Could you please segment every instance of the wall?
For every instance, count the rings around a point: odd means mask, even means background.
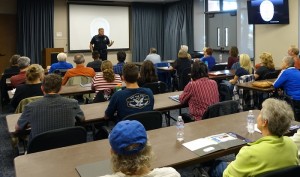
[[[0,14],[16,14],[17,10],[17,5],[16,0],[1,0],[0,3]]]
[[[287,55],[287,51],[290,45],[294,45],[298,46],[299,41],[298,41],[299,19],[298,15],[299,9],[298,1],[290,0],[289,3],[289,7],[290,25],[255,25],[255,55],[256,63],[260,63],[259,56],[262,52],[270,52],[273,56],[275,66],[281,66],[281,61],[283,57]]]
[[[54,0],[54,47],[57,48],[64,48],[66,53],[68,50],[68,6],[66,2],[67,1],[58,0]],[[117,57],[116,55],[117,51],[109,51],[108,55],[108,59],[114,64],[118,63],[117,62]],[[92,61],[91,53],[84,53],[86,61],[86,63]],[[133,60],[132,59],[131,51],[126,51],[127,56],[125,61],[129,62]],[[73,61],[73,58],[74,54],[69,52],[67,61],[75,65]],[[85,45],[89,46],[89,43]],[[114,40],[118,40],[116,39],[111,39]]]

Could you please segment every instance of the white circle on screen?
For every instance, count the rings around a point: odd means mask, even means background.
[[[95,18],[95,20],[94,18],[90,24],[90,34],[92,38],[93,36],[98,34],[98,29],[100,28],[104,28],[104,33],[106,36],[110,36],[110,27],[109,23],[106,19],[102,18]]]
[[[260,5],[260,13],[263,20],[267,22],[271,20],[272,20],[272,19],[274,15],[274,6],[272,2],[268,0],[264,0]]]

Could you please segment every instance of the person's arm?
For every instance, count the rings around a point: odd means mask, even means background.
[[[83,112],[80,107],[78,103],[78,102],[77,100],[74,107],[75,115],[75,119],[80,122],[84,121],[85,119],[84,113]]]
[[[273,84],[274,88],[278,88],[282,87],[283,83],[286,81],[287,77],[284,71],[284,69],[279,75]]]
[[[110,48],[114,43],[114,41],[112,40],[111,39],[108,45]]]
[[[16,125],[15,124],[15,129],[16,131],[25,130],[27,127],[28,129],[28,126],[30,122],[30,115],[31,115],[29,107],[26,105],[23,112],[20,117]]]
[[[90,43],[90,51],[93,52],[93,45],[94,44]]]
[[[70,76],[69,77],[69,72],[67,71],[64,76],[62,81],[62,85],[65,85],[67,82]]]
[[[185,87],[183,92],[182,93],[179,97],[179,99],[180,103],[184,103],[188,102],[188,101],[192,95],[192,84],[193,80],[192,82],[188,83]]]
[[[109,104],[105,112],[104,118],[107,119],[112,119],[114,117],[114,113],[115,113],[117,109],[117,105],[118,99],[117,101],[118,96],[118,92],[116,92],[116,94],[115,92],[109,102]]]
[[[234,85],[235,84],[236,84],[239,78],[236,74],[233,79],[229,80],[230,83]]]

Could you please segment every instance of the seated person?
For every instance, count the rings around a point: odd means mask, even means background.
[[[88,67],[89,67],[93,68],[95,72],[100,72],[101,70],[101,66],[102,60],[100,59],[100,55],[98,51],[93,51],[92,54],[92,59],[93,57],[94,61],[88,63],[87,66]]]
[[[294,66],[296,69],[300,69],[300,62],[299,53],[299,49],[292,45],[289,49],[288,52],[289,56],[291,56],[294,60]]]
[[[147,138],[147,134],[145,129],[143,125],[139,122],[135,120],[126,120],[118,123],[112,130],[109,137],[109,142],[111,146],[111,159],[112,167],[114,174],[102,176],[103,177],[140,177],[180,177],[180,175],[174,168],[170,167],[157,168],[151,169],[151,162],[153,158],[153,154],[152,149],[150,143]]]
[[[188,52],[188,46],[186,45],[181,45],[181,48],[179,49],[181,49],[187,53],[188,53],[188,59],[191,59],[191,56]]]
[[[117,113],[115,121],[117,122],[121,121],[125,117],[135,113],[147,111],[152,111],[154,104],[154,99],[152,91],[148,88],[139,88],[137,81],[139,72],[137,65],[130,63],[126,63],[123,68],[122,78],[126,84],[126,89],[124,90],[118,91],[114,93],[105,112],[105,118],[107,119],[114,120],[114,114]]]
[[[215,59],[212,55],[213,51],[212,48],[208,47],[209,48],[205,48],[204,55],[203,59],[202,57],[201,60],[201,62],[202,60],[205,64],[207,61],[208,67],[209,72],[215,65],[216,63]]]
[[[146,57],[144,61],[150,61],[154,64],[159,63],[161,63],[161,59],[160,55],[157,54],[157,52],[156,48],[150,48],[150,52]]]
[[[81,76],[94,77],[96,73],[95,72],[92,68],[88,67],[85,67],[84,64],[85,61],[84,56],[83,54],[75,54],[74,57],[74,63],[76,63],[76,67],[68,70],[65,74],[63,78],[62,84],[65,85],[67,82],[69,78],[76,76]]]
[[[178,58],[173,64],[170,68],[171,69],[176,69],[178,77],[179,76],[180,76],[184,69],[188,68],[192,68],[191,67],[192,60],[189,59],[188,54],[187,52],[181,49],[180,49],[178,53]]]
[[[231,69],[232,65],[237,62],[239,61],[238,55],[239,53],[238,48],[236,46],[232,46],[230,50],[229,49],[229,53],[230,57],[229,55],[228,60],[227,69]]]
[[[112,63],[108,60],[106,60],[102,62],[101,68],[102,72],[99,73],[93,78],[91,87],[94,91],[95,89],[96,95],[99,91],[103,91],[104,95],[104,98],[108,101],[111,95],[111,90],[117,86],[118,85],[122,84],[122,82],[121,78],[119,74],[114,74],[113,69]]]
[[[158,82],[156,81],[158,81],[158,77],[157,77],[155,68],[152,62],[148,60],[144,61],[142,65],[140,70],[140,74],[138,80],[138,84],[141,88],[144,84],[148,83]]]
[[[44,97],[36,101],[30,103],[25,106],[25,109],[18,121],[16,127],[16,131],[23,130],[31,126],[31,131],[29,141],[36,136],[41,133],[52,130],[62,128],[70,127],[75,126],[75,120],[80,120],[78,121],[84,120],[84,115],[78,104],[76,100],[63,97],[57,93],[61,90],[62,80],[60,75],[54,74],[49,74],[44,77],[41,88],[44,94]]]
[[[29,66],[27,71],[26,72],[26,84],[24,84],[17,86],[15,93],[10,103],[14,110],[17,108],[20,101],[25,98],[36,96],[42,96],[43,94],[42,90],[41,89],[41,81],[43,80],[44,76],[44,69],[39,65],[37,64],[33,64]]]
[[[30,64],[30,59],[27,57],[23,56],[18,59],[18,66],[20,70],[20,73],[16,75],[15,75],[10,78],[12,86],[15,88],[19,85],[24,84],[26,80],[26,72]]]
[[[188,83],[185,87],[183,92],[179,97],[180,102],[183,103],[188,103],[189,107],[189,112],[192,116],[192,120],[197,120],[195,121],[201,120],[204,113],[210,105],[214,104],[219,102],[219,95],[217,82],[208,78],[208,71],[207,67],[203,62],[199,61],[195,61],[192,66],[191,75],[192,81]]]
[[[239,62],[241,67],[236,70],[234,78],[228,81],[226,80],[221,81],[226,84],[229,88],[231,91],[232,94],[234,86],[238,81],[239,77],[243,76],[244,75],[248,75],[253,73],[253,71],[250,58],[249,55],[245,54],[242,54],[241,53]]]
[[[117,74],[122,75],[122,70],[123,66],[125,63],[126,57],[126,53],[123,51],[119,51],[117,54],[117,58],[118,62],[117,64],[113,66],[114,73]]]
[[[225,166],[226,169],[223,173],[223,177],[250,176],[256,176],[265,172],[279,169],[291,166],[299,165],[298,155],[298,150],[296,144],[288,137],[282,135],[288,131],[290,126],[293,119],[293,112],[291,108],[285,101],[273,99],[268,99],[263,102],[261,111],[257,118],[257,125],[258,129],[262,132],[263,137],[254,142],[248,144],[249,146],[242,147],[237,155],[235,160],[233,161],[227,166],[227,162],[222,162],[217,166],[218,172],[213,170],[211,176],[222,176],[222,172]]]
[[[282,88],[286,94],[287,95],[292,99],[295,112],[295,117],[296,121],[300,121],[300,75],[300,71],[294,67],[294,60],[292,57],[288,56],[289,57],[284,57],[282,61],[282,69],[283,69],[276,80],[273,84],[275,89],[280,88]]]
[[[73,65],[67,62],[66,63],[67,55],[64,53],[59,53],[57,56],[58,63],[57,61],[57,63],[53,63],[50,68],[49,73],[53,73],[56,70],[61,69],[65,69],[65,70],[73,68]]]
[[[260,67],[257,70],[254,75],[255,76],[255,80],[263,80],[266,74],[271,73],[269,72],[274,72],[275,70],[275,69],[272,56],[270,53],[264,52],[260,55],[261,63]]]
[[[10,58],[10,67],[5,69],[3,75],[9,74],[12,75],[18,74],[20,72],[20,68],[18,66],[18,60],[20,57],[21,56],[16,54],[14,55]]]

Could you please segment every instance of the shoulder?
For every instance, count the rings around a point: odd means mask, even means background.
[[[151,171],[147,176],[148,177],[180,177],[180,175],[174,168],[168,167],[164,167],[162,168],[156,168]]]

